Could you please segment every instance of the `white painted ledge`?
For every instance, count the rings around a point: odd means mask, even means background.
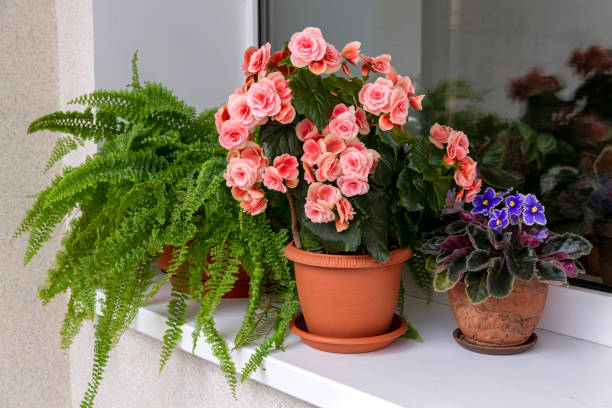
[[[401,338],[386,349],[366,354],[354,355],[331,354],[312,349],[290,332],[285,343],[286,352],[273,352],[253,377],[254,380],[318,406],[338,408],[381,407],[499,407],[612,407],[612,389],[609,385],[612,367],[612,348],[543,330],[538,330],[539,343],[527,353],[511,356],[488,356],[470,352],[457,345],[450,334],[456,326],[448,306],[435,302],[428,305],[414,297],[406,297],[407,319],[419,330],[424,340],[421,344]],[[170,293],[165,287],[149,305],[141,309],[132,326],[133,329],[157,339],[162,340],[167,315],[165,308]],[[219,332],[227,339],[232,339],[240,323],[247,301],[240,299],[223,300],[215,315]],[[192,345],[193,318],[196,310],[193,305],[189,310],[188,321],[183,327],[184,335],[177,348],[191,353]],[[253,352],[254,347],[246,347],[233,353],[238,367],[242,367]],[[194,354],[208,361],[217,362],[205,341],[201,341]]]

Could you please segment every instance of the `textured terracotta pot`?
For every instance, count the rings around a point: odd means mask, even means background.
[[[285,256],[294,262],[296,280],[299,298],[308,332],[316,335],[339,338],[352,338],[376,336],[388,332],[394,313],[401,279],[402,263],[411,257],[412,252],[410,248],[399,249],[391,252],[391,258],[384,265],[374,261],[369,255],[336,255],[320,254],[297,249],[291,242],[285,249]]]
[[[464,283],[460,282],[448,292],[451,307],[456,321],[461,331],[468,339],[480,344],[506,346],[522,344],[527,341],[537,326],[544,310],[549,286],[534,278],[527,282],[517,279],[514,283],[514,288],[508,296],[500,299],[492,297],[477,305],[473,305],[467,297]]]
[[[238,279],[231,290],[222,297],[224,298],[249,298],[249,290],[250,278],[241,266],[239,269]],[[160,269],[165,272],[169,269],[173,255],[174,248],[170,246],[164,246],[164,250],[156,260],[156,262]],[[174,276],[170,279],[174,282],[178,282],[178,289],[183,292],[188,292],[188,283],[187,279],[180,279],[182,277]],[[209,278],[203,270],[202,275],[202,284],[204,284]],[[179,270],[185,268],[182,264]]]

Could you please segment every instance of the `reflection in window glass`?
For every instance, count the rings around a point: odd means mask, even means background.
[[[399,72],[409,74],[426,95],[423,112],[411,122],[411,131],[418,132],[437,122],[444,123],[469,135],[472,148],[471,155],[478,161],[482,177],[487,184],[501,189],[511,187],[536,194],[545,204],[550,228],[559,232],[572,231],[586,235],[595,244],[591,255],[581,260],[588,272],[579,278],[612,288],[612,97],[612,26],[608,23],[612,10],[612,2],[605,0],[582,2],[567,0],[530,1],[526,0],[439,0],[417,1],[385,0],[349,0],[327,1],[269,0],[267,6],[266,39],[277,49],[294,32],[307,26],[321,27],[327,39],[340,47],[352,40],[360,39],[365,54],[370,50],[385,51],[393,55],[393,64]]]

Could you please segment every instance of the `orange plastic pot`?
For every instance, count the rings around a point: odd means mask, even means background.
[[[237,281],[234,283],[234,287],[222,297],[225,298],[249,298],[249,292],[250,278],[244,269],[240,267]],[[156,260],[156,262],[162,271],[167,272],[171,265],[171,261],[173,257],[174,247],[168,246],[164,246],[164,250]],[[177,288],[183,292],[188,292],[188,281],[177,276],[174,276],[170,278],[174,282],[178,282]],[[202,285],[210,278],[203,270],[202,275]],[[186,267],[182,265],[179,268],[180,271]]]
[[[410,258],[412,252],[410,248],[399,249],[391,252],[391,258],[384,264],[376,262],[368,255],[332,255],[315,253],[297,249],[292,242],[285,249],[285,256],[294,263],[298,294],[308,332],[316,335],[339,338],[355,338],[376,336],[386,333],[389,329],[394,315],[401,279],[402,263]]]
[[[529,281],[515,280],[513,289],[509,295],[503,298],[490,297],[482,303],[475,305],[471,303],[467,297],[464,283],[460,282],[448,291],[451,309],[459,328],[465,337],[478,344],[497,346],[513,346],[525,343],[533,333],[541,318],[545,307],[548,290],[548,285],[534,278]]]

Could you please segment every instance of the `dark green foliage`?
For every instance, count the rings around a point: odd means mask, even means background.
[[[537,259],[537,258],[532,248],[526,247],[519,250],[513,251],[511,246],[509,246],[504,249],[504,257],[506,266],[512,275],[517,278],[528,282],[533,276],[535,272]]]
[[[293,75],[290,86],[294,94],[293,104],[298,113],[307,117],[316,125],[318,129],[323,129],[327,124],[331,115],[334,106],[342,101],[339,98],[331,94],[329,88],[325,83],[323,78],[306,70],[299,70]]]
[[[565,272],[562,268],[550,262],[544,261],[537,262],[536,275],[539,280],[546,282],[554,282],[567,283],[567,280]]]
[[[489,266],[487,269],[487,287],[489,294],[495,297],[500,298],[507,296],[512,290],[514,281],[514,277],[510,273],[504,266],[502,259],[498,257],[491,258]]]
[[[97,153],[76,168],[66,168],[38,195],[14,236],[28,235],[25,263],[29,262],[67,217],[73,217],[45,284],[39,288],[39,295],[45,304],[58,294],[70,289],[70,297],[61,333],[63,347],[68,347],[84,321],[95,319],[97,293],[102,294],[101,313],[95,324],[95,344],[92,377],[80,406],[92,407],[109,354],[142,306],[176,275],[168,310],[170,316],[161,352],[160,369],[165,365],[181,337],[189,299],[200,302],[194,334],[194,349],[201,334],[210,343],[231,388],[235,392],[237,373],[226,343],[216,330],[212,316],[223,295],[231,290],[241,265],[251,278],[249,305],[235,343],[238,347],[262,335],[266,337],[242,378],[253,372],[271,349],[281,347],[288,323],[297,307],[294,282],[283,250],[288,240],[286,231],[273,230],[266,216],[244,216],[224,183],[225,150],[218,145],[213,110],[198,114],[158,83],[140,84],[135,66],[131,89],[119,91],[96,91],[72,101],[86,106],[85,112],[56,112],[34,121],[28,131],[48,130],[68,133],[55,145],[47,169],[87,140],[102,144]],[[173,267],[159,280],[155,280],[159,270],[150,266],[166,245],[174,247]],[[201,282],[203,270],[210,278],[203,289]]]
[[[487,284],[487,273],[483,272],[473,273],[467,274],[465,279],[466,289],[466,293],[468,298],[472,304],[477,304],[482,302],[486,300],[489,296],[489,292]]]
[[[562,235],[556,236],[546,241],[546,242],[542,248],[541,256],[554,256],[555,254],[562,253],[569,259],[577,259],[582,256],[588,254],[592,248],[592,244],[584,238],[575,234],[566,233]]]
[[[490,256],[488,251],[484,250],[477,249],[467,256],[466,266],[469,271],[479,271],[484,269],[488,267],[489,263]]]

